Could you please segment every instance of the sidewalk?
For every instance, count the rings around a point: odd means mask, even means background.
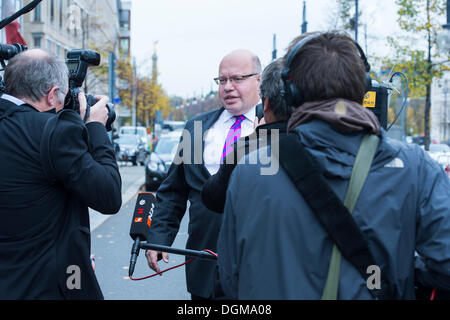
[[[143,174],[142,177],[137,180],[130,186],[126,190],[122,190],[122,207],[130,200],[139,192],[140,188],[145,182],[145,177]],[[92,232],[97,228],[109,218],[114,215],[105,215],[98,212],[90,208],[89,207],[90,221],[90,228]]]

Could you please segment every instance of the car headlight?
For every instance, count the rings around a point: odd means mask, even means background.
[[[157,162],[153,161],[149,161],[147,165],[150,170],[154,171],[158,170],[158,166],[159,167]]]
[[[165,167],[163,163],[159,163],[158,167],[160,171],[165,171]]]

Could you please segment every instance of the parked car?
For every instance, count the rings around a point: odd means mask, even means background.
[[[431,157],[432,158],[437,161],[438,157],[441,155],[450,155],[450,148],[448,145],[444,144],[431,144],[430,143],[428,152]]]
[[[183,130],[185,127],[185,121],[176,121],[166,120],[163,122],[162,129],[163,130],[172,131]]]
[[[122,126],[119,131],[119,134],[125,134],[138,135],[142,141],[144,143],[146,152],[149,153],[151,149],[151,138],[148,134],[146,128],[142,126]]]
[[[411,142],[422,146],[424,145],[424,136],[420,134],[415,134],[417,135],[411,136]]]
[[[139,164],[144,165],[146,158],[147,154],[146,152],[145,145],[142,141],[137,135],[129,134],[122,134],[114,141],[116,146],[116,157],[118,161],[128,161],[135,165]]]
[[[430,144],[429,147],[429,152],[434,152],[445,153],[450,152],[450,147],[446,144]]]
[[[450,153],[442,153],[438,155],[437,155],[435,159],[442,167],[442,168],[446,171],[447,175],[450,175]]]
[[[145,166],[145,185],[147,191],[153,191],[157,189],[165,178],[175,156],[182,132],[180,131],[175,131],[160,136],[158,141]]]

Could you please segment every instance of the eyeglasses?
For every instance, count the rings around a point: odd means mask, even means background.
[[[232,83],[236,84],[240,84],[244,82],[247,79],[252,76],[258,75],[260,73],[255,73],[251,74],[243,75],[229,77],[229,78],[224,77],[220,77],[214,78],[214,81],[219,85],[224,85],[226,84],[228,80]]]

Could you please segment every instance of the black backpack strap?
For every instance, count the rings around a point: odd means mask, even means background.
[[[317,217],[321,224],[333,240],[343,256],[356,267],[365,280],[367,277],[367,267],[373,265],[380,266],[376,262],[369,249],[368,243],[350,213],[328,184],[323,176],[320,168],[314,160],[312,156],[299,141],[298,137],[293,134],[289,134],[280,138],[280,163],[296,187]],[[390,286],[386,277],[382,277],[381,286],[380,290],[374,289],[368,291],[377,299],[383,300],[394,299],[390,293]]]

